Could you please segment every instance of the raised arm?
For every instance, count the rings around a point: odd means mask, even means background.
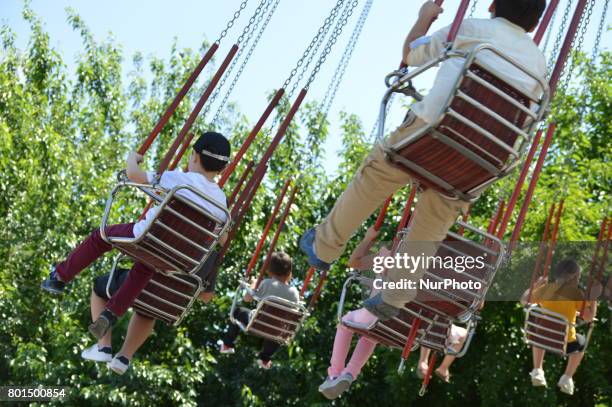
[[[357,246],[352,253],[349,259],[348,264],[349,267],[357,269],[362,269],[367,267],[369,265],[365,265],[363,261],[370,254],[369,252],[375,241],[378,236],[379,232],[373,227],[369,227],[364,238]]]
[[[145,184],[148,182],[147,176],[146,172],[142,170],[138,165],[143,162],[143,156],[135,152],[131,152],[128,156],[126,163],[126,174],[129,180],[133,182]]]
[[[404,42],[402,60],[408,66],[408,56],[411,50],[411,44],[417,39],[424,36],[427,33],[432,22],[436,20],[443,11],[443,9],[431,0],[428,1],[421,7],[417,21],[407,36]]]

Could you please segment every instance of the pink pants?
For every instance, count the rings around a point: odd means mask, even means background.
[[[105,253],[111,250],[112,246],[102,239],[99,229],[95,229],[88,238],[72,251],[64,261],[56,265],[56,270],[62,281],[67,283],[76,277],[77,275]],[[109,300],[106,306],[115,316],[122,316],[133,303],[136,298],[149,282],[155,272],[145,265],[141,263],[135,262],[124,282],[116,292]],[[127,224],[120,224],[108,226],[106,229],[107,236],[119,237],[133,237],[133,223]]]
[[[378,342],[364,337],[360,337],[356,346],[347,365],[345,366],[346,357],[347,358],[353,335],[352,331],[342,325],[338,325],[334,343],[333,350],[328,371],[328,376],[333,378],[347,372],[351,374],[354,380],[360,374],[361,370],[372,354]],[[357,313],[358,318],[361,310],[357,310],[348,315]]]

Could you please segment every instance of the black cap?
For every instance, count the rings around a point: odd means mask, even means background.
[[[200,136],[194,144],[193,147],[195,151],[203,155],[226,163],[230,161],[231,147],[229,142],[226,137],[219,133],[215,132],[206,132]]]

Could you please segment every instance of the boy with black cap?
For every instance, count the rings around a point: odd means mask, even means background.
[[[202,192],[223,206],[227,206],[225,194],[213,180],[225,167],[230,159],[230,145],[227,139],[219,133],[207,132],[200,136],[193,146],[194,150],[189,160],[187,171],[164,171],[159,178],[158,185],[168,190],[178,185],[188,185]],[[62,293],[67,283],[105,253],[111,250],[112,246],[102,239],[99,229],[95,229],[64,261],[53,266],[49,276],[41,285],[44,290],[57,294]],[[108,330],[128,309],[153,276],[154,271],[143,263],[136,262],[122,285],[111,297],[101,315],[89,327],[89,331],[98,338],[103,337]],[[144,219],[134,223],[111,225],[106,228],[106,235],[116,237],[138,237],[145,231],[149,223],[153,220],[158,209],[154,207],[149,210]],[[133,152],[128,155],[126,167],[127,178],[132,182],[147,184],[155,181],[156,176],[155,172],[145,172],[138,166],[144,160],[140,154]],[[182,190],[177,193],[208,209],[214,215],[224,221],[226,217],[225,213],[215,206],[199,197],[191,191]]]

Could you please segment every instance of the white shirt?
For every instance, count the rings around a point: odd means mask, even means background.
[[[545,57],[538,47],[522,28],[503,18],[491,19],[467,19],[462,22],[453,49],[468,51],[483,43],[490,43],[505,55],[513,59],[540,77],[544,79],[547,73]],[[434,122],[440,115],[443,107],[458,77],[461,73],[461,68],[464,62],[464,58],[450,58],[441,64],[433,85],[427,96],[423,100],[412,105],[411,109],[415,114],[428,123]],[[541,90],[536,81],[490,51],[484,51],[478,55],[478,62],[497,76],[528,96],[536,99],[541,96]],[[410,66],[420,66],[438,57],[444,51],[450,26],[436,32],[430,36],[424,36],[411,43],[411,50],[407,61]]]
[[[226,196],[220,187],[214,182],[208,180],[204,175],[194,172],[184,172],[175,170],[163,172],[158,185],[163,188],[169,190],[179,185],[188,185],[198,190],[220,204],[223,207],[227,207]],[[226,214],[219,208],[190,191],[186,190],[178,190],[177,195],[182,196],[190,200],[209,211],[215,216],[221,220],[226,222]],[[146,214],[145,218],[134,225],[133,231],[134,237],[139,237],[151,222],[159,210],[158,206],[150,209]],[[147,173],[148,182],[153,182],[156,175],[153,171]]]

